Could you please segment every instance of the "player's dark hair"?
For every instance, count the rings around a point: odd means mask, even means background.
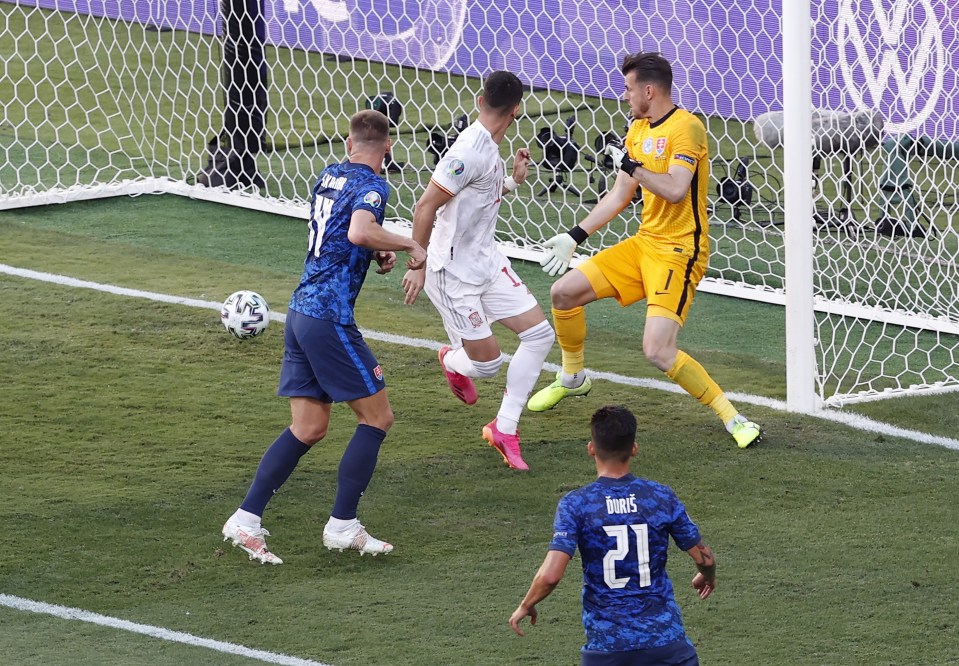
[[[619,462],[624,462],[629,459],[633,445],[636,440],[637,422],[635,417],[625,406],[611,405],[598,409],[591,418],[591,430],[592,440],[597,456],[602,460],[615,460]]]
[[[501,113],[506,113],[510,111],[520,103],[524,94],[524,86],[518,77],[513,73],[503,70],[494,72],[487,76],[484,82],[482,94],[487,106]]]
[[[359,111],[351,117],[350,122],[349,133],[354,142],[365,143],[374,143],[386,141],[389,137],[389,121],[386,115],[371,109]]]
[[[670,92],[672,87],[673,75],[670,63],[659,52],[641,52],[627,55],[624,59],[621,70],[624,77],[633,71],[637,81],[656,85],[666,92]]]

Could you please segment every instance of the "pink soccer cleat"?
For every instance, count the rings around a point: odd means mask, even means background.
[[[528,471],[528,466],[523,459],[520,450],[520,445],[519,434],[512,435],[508,435],[501,432],[496,428],[496,419],[484,427],[482,433],[484,439],[493,447],[499,451],[507,465],[511,468],[522,471]]]
[[[447,370],[444,361],[444,356],[453,349],[448,346],[443,346],[438,353],[439,361],[444,372],[450,389],[455,396],[467,405],[472,405],[477,402],[478,397],[474,383],[469,377],[458,373]]]

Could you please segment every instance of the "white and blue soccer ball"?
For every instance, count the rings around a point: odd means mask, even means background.
[[[261,334],[268,326],[270,318],[270,309],[265,299],[258,293],[248,290],[241,290],[230,295],[224,302],[221,309],[221,321],[227,331],[240,340],[255,337]]]

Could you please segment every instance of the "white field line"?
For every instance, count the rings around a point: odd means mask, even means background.
[[[21,611],[50,615],[63,619],[79,621],[149,636],[163,640],[209,649],[228,654],[238,655],[267,663],[288,666],[330,666],[329,664],[251,648],[236,644],[204,638],[155,626],[136,623],[79,609],[35,601],[7,594],[0,594],[0,605]]]
[[[200,308],[219,310],[222,303],[180,297],[104,284],[0,264],[0,273],[67,286],[91,289],[108,293]],[[841,424],[861,431],[959,450],[959,439],[906,429],[847,412],[822,410],[812,415],[823,420]],[[634,377],[586,369],[593,379],[600,379],[618,384],[673,393],[684,393],[683,389],[671,382],[660,380]],[[411,347],[438,350],[443,343],[420,338],[415,338],[364,329],[361,333],[368,339]],[[785,402],[756,395],[734,392],[727,392],[728,397],[735,402],[764,407],[783,412],[787,411]],[[561,369],[555,363],[545,363],[543,369],[552,374]],[[285,313],[271,312],[271,319],[283,323],[286,318]]]

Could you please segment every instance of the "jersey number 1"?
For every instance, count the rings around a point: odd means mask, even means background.
[[[649,561],[648,529],[646,524],[636,524],[632,525],[621,525],[603,526],[606,533],[616,539],[616,545],[604,557],[603,563],[604,569],[604,579],[608,587],[612,589],[619,589],[625,587],[629,582],[629,577],[617,578],[616,573],[616,563],[626,558],[629,553],[629,534],[630,528],[635,533],[638,561],[639,587],[646,587],[651,586],[651,577]]]

